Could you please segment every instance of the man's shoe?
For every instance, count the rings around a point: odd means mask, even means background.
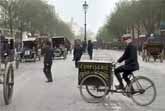
[[[124,89],[124,86],[122,85],[116,85],[115,87],[117,90],[122,89]]]
[[[45,82],[48,82],[46,83],[53,82],[53,80],[49,80]]]

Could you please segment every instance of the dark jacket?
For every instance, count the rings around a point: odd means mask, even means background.
[[[74,53],[74,60],[80,60],[83,52],[83,48],[81,47],[75,47],[74,50],[73,55]]]
[[[51,64],[52,64],[53,56],[54,58],[54,53],[52,48],[47,47],[46,49],[45,47],[44,54],[44,64],[48,64],[46,63]]]
[[[123,61],[125,61],[125,65],[124,66],[125,70],[138,70],[139,68],[138,59],[137,54],[137,50],[135,46],[131,43],[129,43],[125,50],[124,54],[120,57],[118,61],[119,63]]]
[[[8,56],[10,53],[10,49],[7,39],[6,40],[4,36],[0,36],[0,56],[3,57],[4,57],[5,52]]]
[[[88,43],[88,47],[87,50],[88,48],[88,53],[92,53],[93,51],[93,45],[90,41],[90,43]]]

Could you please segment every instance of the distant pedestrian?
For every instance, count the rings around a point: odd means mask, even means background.
[[[76,69],[78,66],[78,62],[81,58],[83,52],[83,48],[81,47],[81,43],[80,42],[76,42],[75,40],[74,51],[73,53],[75,64]]]
[[[51,48],[51,44],[48,40],[45,45],[44,56],[44,69],[43,70],[45,75],[47,79],[46,83],[47,82],[53,82],[51,70],[53,58],[54,56],[53,49]]]
[[[93,56],[93,42],[92,44],[91,40],[88,41],[88,46],[87,51],[88,49],[88,54],[91,60],[92,60]]]

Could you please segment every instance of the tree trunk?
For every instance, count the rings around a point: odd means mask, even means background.
[[[11,37],[13,37],[13,21],[12,14],[11,7],[10,5],[8,10],[9,14],[9,25]]]
[[[132,33],[132,37],[134,41],[135,38],[135,34],[134,25],[132,25],[131,27]]]

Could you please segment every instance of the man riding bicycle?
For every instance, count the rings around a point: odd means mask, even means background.
[[[131,81],[130,80],[128,77],[128,75],[132,74],[132,72],[139,69],[138,59],[137,55],[137,51],[136,46],[133,45],[131,36],[124,36],[123,38],[122,36],[123,42],[127,44],[127,46],[125,50],[123,55],[119,58],[117,62],[121,63],[121,62],[125,61],[125,64],[120,66],[119,67],[115,69],[115,74],[119,82],[119,85],[116,86],[116,89],[124,89],[124,86],[122,80],[121,74],[123,71],[123,78],[126,82],[129,85]]]

